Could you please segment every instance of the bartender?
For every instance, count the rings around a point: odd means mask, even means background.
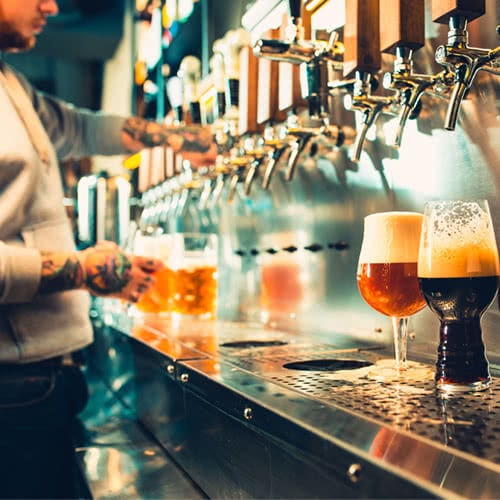
[[[214,161],[215,148],[209,130],[202,128],[179,129],[135,117],[117,116],[81,109],[38,91],[24,78],[6,64],[0,62],[0,472],[0,498],[71,498],[82,494],[75,491],[71,429],[75,417],[85,405],[87,397],[85,380],[78,369],[67,362],[73,352],[89,345],[93,338],[89,315],[89,294],[135,302],[153,283],[152,274],[162,266],[158,260],[125,254],[112,242],[103,242],[79,252],[75,251],[72,231],[64,209],[59,160],[84,156],[124,154],[167,143],[195,165]],[[50,17],[59,13],[56,0],[0,0],[0,51],[7,52],[30,50]]]

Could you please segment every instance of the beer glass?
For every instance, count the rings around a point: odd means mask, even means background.
[[[398,376],[404,371],[406,376],[410,375],[407,363],[408,318],[425,307],[425,301],[420,290],[417,274],[417,266],[422,218],[422,214],[414,212],[393,211],[372,214],[365,217],[363,239],[359,259],[357,273],[358,288],[365,301],[374,309],[392,319],[395,359],[395,365],[390,375]]]
[[[216,315],[217,299],[218,240],[217,235],[206,233],[176,233],[171,235],[171,250],[167,266],[171,270],[169,284],[170,312],[178,318],[185,317],[214,319]]]
[[[497,291],[499,269],[498,252],[487,200],[474,201],[435,201],[427,203],[425,207],[418,265],[418,273],[421,290],[429,307],[440,320],[440,337],[435,377],[437,388],[443,393],[456,393],[478,391],[488,388],[491,379],[483,342],[480,320],[482,315],[494,299]]]
[[[153,274],[155,281],[154,285],[141,295],[138,301],[133,305],[129,309],[130,314],[134,316],[145,314],[161,314],[168,313],[170,309],[170,299],[169,284],[171,280],[171,271],[168,267],[168,260],[172,244],[170,235],[144,235],[138,231],[135,236],[133,244],[133,254],[158,258],[162,260],[166,266]]]

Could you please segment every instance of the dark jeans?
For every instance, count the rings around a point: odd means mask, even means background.
[[[76,464],[72,435],[77,415],[85,406],[88,396],[85,378],[78,367],[63,365],[60,359],[22,366],[0,365],[0,498],[82,498],[81,482]]]

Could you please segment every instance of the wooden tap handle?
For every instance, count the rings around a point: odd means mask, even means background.
[[[354,72],[358,71],[374,73],[380,69],[381,65],[379,24],[379,0],[346,0],[346,19],[344,29],[344,43],[345,47],[344,60],[344,76],[348,77]]]
[[[246,133],[260,132],[263,127],[260,127],[257,121],[258,89],[256,82],[258,82],[259,63],[258,58],[254,55],[251,47],[244,47],[240,52],[240,68],[239,91],[239,122],[238,132],[241,136]]]
[[[435,22],[443,24],[448,24],[449,18],[455,16],[463,17],[470,21],[484,15],[486,10],[485,4],[485,0],[432,0],[432,18]]]
[[[257,104],[257,123],[260,124],[273,120],[278,122],[286,120],[286,114],[279,109],[279,94],[280,90],[279,71],[279,62],[270,60],[265,58],[259,58],[258,61]],[[269,30],[261,35],[261,38],[268,39],[280,39],[281,30],[279,28]],[[290,80],[287,85],[291,85]]]
[[[300,0],[288,0],[289,9],[290,15],[293,19],[296,19],[301,17],[301,13],[302,1]]]
[[[397,47],[405,47],[414,50],[421,48],[425,43],[425,0],[383,0],[384,12],[390,13],[390,16],[381,16],[380,21],[380,47],[382,52],[393,53]]]

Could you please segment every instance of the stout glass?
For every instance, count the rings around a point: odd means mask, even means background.
[[[417,272],[418,253],[422,220],[422,214],[414,212],[394,212],[372,213],[364,218],[364,232],[357,273],[358,287],[363,298],[372,308],[385,315],[391,317],[393,326],[396,374],[407,369],[406,362],[408,323],[409,317],[419,311],[426,305],[419,287]]]
[[[499,263],[497,247],[487,200],[475,201],[437,201],[427,203],[425,207],[418,266],[418,274],[421,289],[428,305],[440,320],[440,339],[435,377],[437,388],[444,393],[478,391],[488,388],[491,379],[483,342],[480,322],[481,316],[494,299],[498,286]]]

